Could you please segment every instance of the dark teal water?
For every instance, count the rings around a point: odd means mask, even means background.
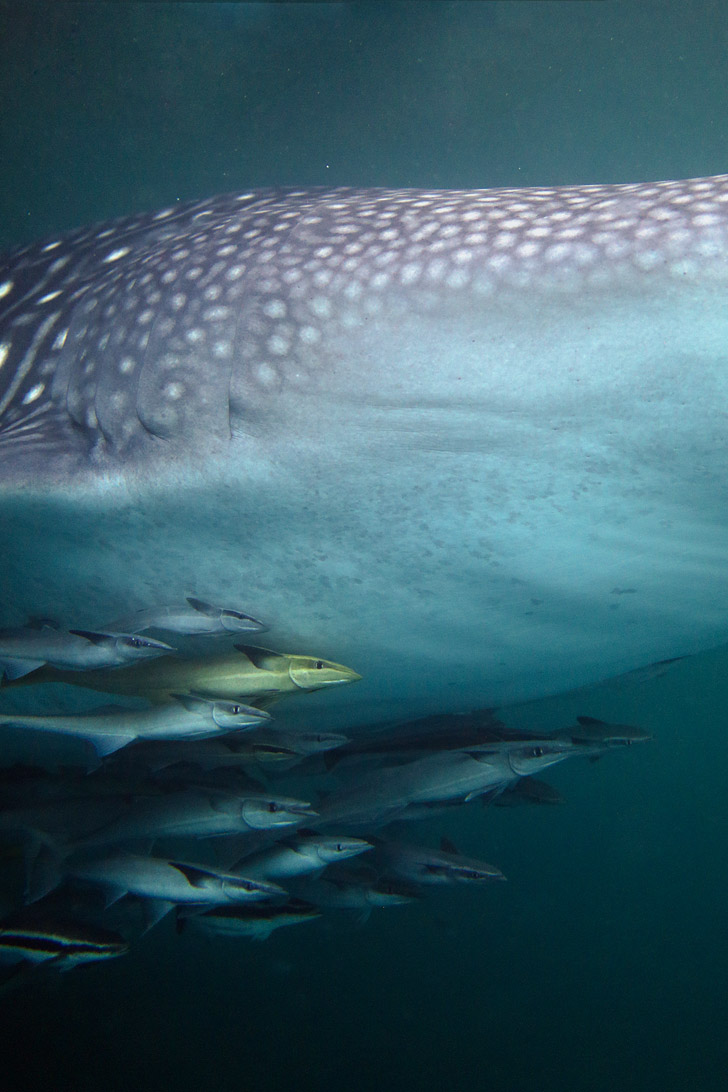
[[[430,827],[503,868],[510,882],[484,892],[456,891],[418,905],[376,912],[362,928],[318,923],[282,931],[262,945],[177,935],[169,921],[150,934],[122,961],[84,968],[4,1002],[0,1016],[0,1087],[11,1089],[295,1089],[464,1088],[564,1091],[721,1089],[725,1087],[728,949],[724,921],[727,814],[725,736],[728,658],[719,650],[683,664],[659,680],[545,703],[535,712],[558,723],[584,710],[651,729],[655,742],[598,762],[564,764],[550,777],[567,798],[562,808],[482,809],[477,805]],[[0,2],[0,241],[9,245],[97,219],[225,190],[275,184],[470,186],[627,181],[720,173],[728,168],[728,8],[718,3],[37,4]]]

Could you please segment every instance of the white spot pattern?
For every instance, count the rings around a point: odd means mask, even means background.
[[[24,406],[58,399],[92,442],[123,448],[157,431],[166,436],[194,427],[227,429],[230,412],[255,412],[288,383],[309,387],[326,361],[327,338],[336,330],[355,340],[359,326],[397,308],[425,311],[455,292],[489,299],[497,294],[602,291],[657,277],[679,280],[728,275],[728,177],[635,185],[435,192],[406,190],[264,191],[219,198],[96,227],[18,251],[0,273],[0,411],[3,428],[22,418]]]

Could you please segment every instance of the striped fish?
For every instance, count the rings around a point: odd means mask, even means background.
[[[35,964],[51,962],[61,970],[68,970],[77,965],[120,956],[128,951],[129,945],[119,933],[90,924],[63,918],[45,917],[23,910],[5,919],[0,926],[0,960],[12,963],[22,962]]]

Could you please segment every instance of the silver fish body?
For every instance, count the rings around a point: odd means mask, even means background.
[[[117,621],[111,628],[117,628],[132,633],[144,632],[149,629],[158,629],[186,636],[207,636],[265,630],[265,624],[240,611],[232,608],[217,607],[193,597],[187,597],[185,603],[174,606],[141,609],[133,614]]]
[[[385,873],[414,884],[441,885],[460,883],[479,883],[505,880],[501,870],[483,861],[468,857],[458,853],[454,846],[437,850],[424,846],[398,841],[388,840],[377,844],[374,857],[369,863],[374,867],[381,867]]]
[[[278,885],[225,873],[195,864],[122,852],[107,855],[88,856],[69,860],[64,867],[65,874],[109,889],[114,898],[128,893],[174,903],[214,904],[228,902],[247,902],[280,897],[286,894]]]
[[[126,665],[174,651],[172,647],[163,642],[129,633],[64,630],[44,625],[41,629],[29,628],[7,629],[0,631],[0,667],[9,679],[18,678],[44,665],[70,670],[104,669]]]
[[[351,779],[348,787],[344,787],[323,801],[319,809],[322,825],[339,824],[358,827],[388,823],[395,819],[421,818],[420,807],[430,808],[437,804],[464,803],[483,795],[499,793],[522,777],[527,776],[574,755],[595,753],[593,745],[578,745],[569,740],[544,739],[537,743],[530,740],[526,743],[493,743],[463,751],[445,751],[396,766],[383,767],[366,775]]]
[[[327,866],[356,856],[370,849],[372,844],[362,839],[343,836],[330,836],[307,833],[300,833],[283,841],[245,857],[235,867],[234,871],[249,877],[284,881],[290,877],[322,872]]]
[[[63,734],[91,742],[99,755],[106,755],[137,740],[171,740],[200,739],[255,727],[270,719],[269,714],[243,704],[181,695],[170,703],[143,710],[120,709],[113,712],[91,713],[76,715],[44,715],[0,714],[0,724]]]
[[[251,793],[244,795],[190,789],[159,795],[135,798],[121,814],[87,834],[82,840],[83,846],[106,845],[132,841],[171,837],[203,838],[290,826],[310,819],[316,814],[308,803],[276,794]]]

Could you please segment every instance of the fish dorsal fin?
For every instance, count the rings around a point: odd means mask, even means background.
[[[113,638],[110,635],[106,633],[76,629],[67,631],[71,634],[79,636],[88,640],[95,645],[103,644]]]
[[[240,644],[235,644],[234,648],[246,656],[255,667],[261,670],[268,670],[266,662],[270,656],[280,658],[282,655],[271,650],[259,647]]]
[[[202,868],[184,863],[173,861],[169,861],[170,865],[182,874],[191,886],[198,888],[204,886],[205,881],[212,877],[209,871]]]
[[[186,597],[186,602],[196,611],[207,616],[212,616],[218,613],[212,605],[194,597],[190,597]]]
[[[440,849],[444,852],[451,854],[458,854],[459,852],[453,841],[448,838],[443,836],[440,841]]]
[[[578,723],[583,726],[605,726],[607,722],[593,717],[581,715],[576,717]]]

